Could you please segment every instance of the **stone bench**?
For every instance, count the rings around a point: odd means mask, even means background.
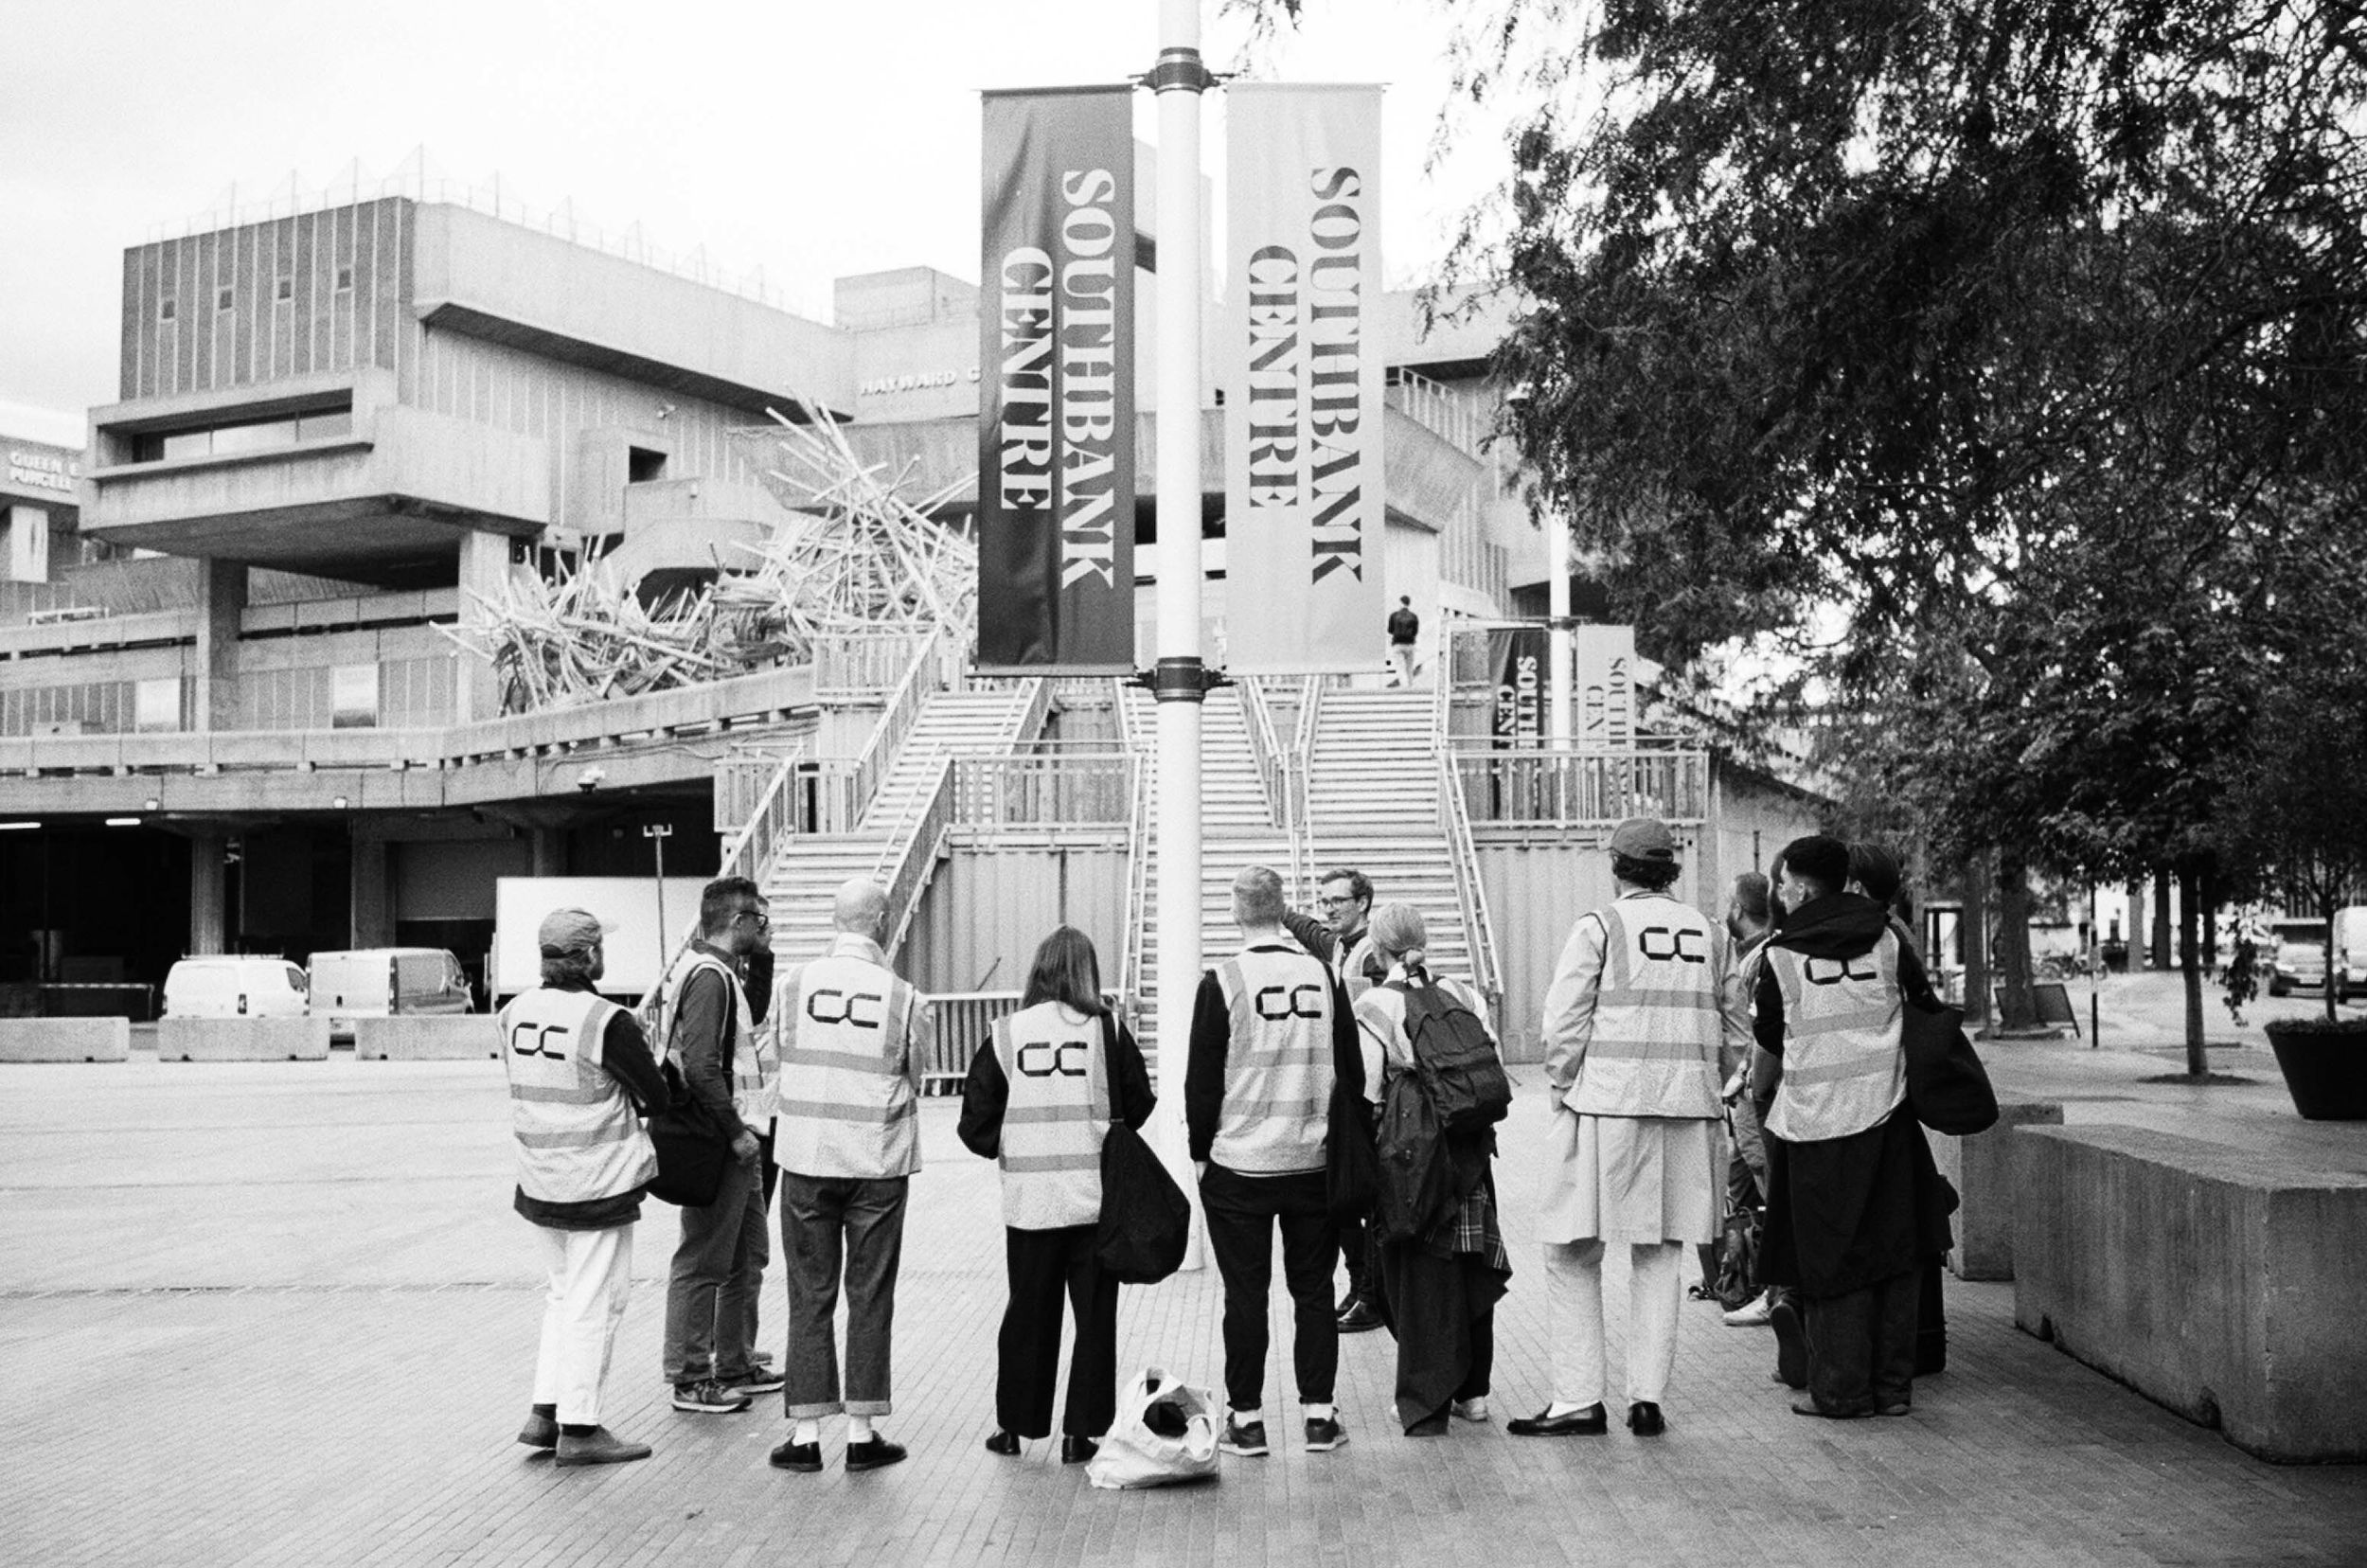
[[[157,1049],[159,1061],[231,1061],[327,1060],[330,1046],[329,1019],[324,1018],[287,1018],[164,1019],[157,1026]]]
[[[2367,1461],[2367,1354],[2361,1354],[2358,1310],[2367,1296],[2367,1175],[2312,1167],[2287,1156],[2212,1144],[2138,1127],[2027,1127],[2014,1134],[2020,1186],[2013,1244],[2017,1324],[2262,1458],[2282,1462]]]
[[[129,1058],[131,1024],[127,1018],[0,1018],[0,1062],[18,1063],[123,1061]]]
[[[2063,1124],[2061,1103],[2048,1100],[2001,1100],[1998,1124],[1979,1134],[1962,1138],[1934,1134],[1930,1139],[1935,1164],[1959,1193],[1962,1204],[1952,1221],[1956,1245],[1948,1259],[1951,1272],[1964,1280],[2011,1280],[2014,1276],[2013,1234],[2016,1194],[2021,1179],[2018,1171],[2016,1129],[2026,1126]]]
[[[485,1014],[462,1015],[419,1015],[353,1018],[355,1057],[364,1060],[483,1060],[500,1056],[497,1021]]]

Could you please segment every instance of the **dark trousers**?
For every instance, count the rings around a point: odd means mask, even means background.
[[[789,1305],[788,1354],[784,1370],[787,1413],[792,1419],[824,1417],[843,1409],[852,1416],[879,1416],[890,1413],[892,1321],[909,1177],[872,1179],[807,1176],[784,1170],[779,1187]],[[845,1397],[842,1401],[835,1320],[843,1273],[847,1304]]]
[[[1911,1403],[1922,1280],[1918,1272],[1898,1274],[1870,1287],[1830,1297],[1803,1299],[1802,1310],[1807,1352],[1807,1389],[1818,1408],[1833,1414],[1854,1414]]]
[[[998,1339],[997,1424],[1003,1430],[1029,1439],[1049,1436],[1061,1336],[1061,1300],[1064,1291],[1076,1327],[1061,1430],[1067,1435],[1097,1437],[1108,1432],[1115,1414],[1117,1280],[1102,1274],[1095,1252],[1098,1226],[1088,1224],[1050,1229],[1006,1229],[1006,1270],[1010,1296]]]
[[[1344,1311],[1349,1303],[1359,1301],[1376,1309],[1382,1292],[1380,1248],[1368,1213],[1338,1223],[1340,1255],[1347,1276],[1347,1297],[1340,1304]]]
[[[1328,1404],[1333,1400],[1338,1361],[1338,1328],[1332,1287],[1339,1235],[1328,1214],[1326,1175],[1321,1171],[1274,1176],[1245,1176],[1211,1163],[1200,1188],[1209,1240],[1224,1285],[1223,1334],[1227,1399],[1232,1409],[1246,1412],[1260,1408],[1269,1339],[1268,1315],[1273,1238],[1278,1225],[1281,1237],[1285,1282],[1294,1306],[1294,1363],[1298,1396],[1302,1404]]]
[[[668,1381],[680,1384],[711,1378],[729,1381],[750,1373],[748,1327],[768,1257],[759,1168],[755,1161],[728,1161],[717,1197],[709,1205],[682,1208],[679,1239],[669,1269],[663,1371]]]
[[[742,1343],[748,1347],[752,1367],[761,1344],[759,1315],[762,1278],[770,1262],[771,1205],[779,1173],[773,1162],[772,1124],[768,1122],[765,1131],[757,1133],[759,1148],[756,1162],[761,1178],[759,1193],[755,1202],[755,1223],[752,1231],[747,1287],[740,1294],[743,1323]]]

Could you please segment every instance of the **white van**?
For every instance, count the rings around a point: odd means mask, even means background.
[[[423,1014],[464,1014],[472,1011],[472,989],[457,958],[448,950],[425,948],[381,949],[313,953],[311,961],[310,987],[313,1016],[329,1016],[333,1032],[349,1033],[355,1018]]]
[[[242,1017],[268,1018],[301,1018],[309,1014],[305,971],[284,959],[271,956],[209,955],[184,958],[172,965],[164,987],[162,1016],[171,1018],[221,1019]]]

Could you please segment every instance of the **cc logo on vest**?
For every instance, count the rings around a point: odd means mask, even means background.
[[[1881,977],[1878,968],[1870,967],[1861,971],[1856,966],[1861,961],[1871,965],[1873,956],[1869,954],[1838,962],[1812,956],[1806,958],[1804,966],[1806,978],[1811,985],[1829,986],[1841,984],[1844,981],[1860,982],[1878,982]],[[1827,966],[1820,971],[1820,964]]]
[[[826,1025],[845,1024],[857,1028],[876,1029],[881,1026],[884,997],[875,993],[845,993],[833,989],[823,989],[810,993],[805,1005],[806,1015],[814,1022]]]
[[[510,1048],[514,1054],[530,1057],[539,1056],[555,1060],[567,1060],[567,1052],[550,1043],[554,1036],[561,1042],[571,1037],[573,1030],[567,1025],[536,1025],[528,1022],[522,1022],[512,1025],[510,1032]],[[533,1036],[533,1044],[522,1043],[529,1036]]]
[[[1657,925],[1644,928],[1638,935],[1639,947],[1646,959],[1660,961],[1673,960],[1695,964],[1707,963],[1707,953],[1700,948],[1704,933],[1691,929],[1674,929]]]
[[[1088,1077],[1089,1042],[1076,1041],[1050,1042],[1033,1041],[1020,1043],[1016,1050],[1017,1064],[1022,1074],[1031,1078],[1057,1076],[1082,1078]],[[1072,1064],[1071,1052],[1077,1058]]]
[[[1262,988],[1255,994],[1254,1004],[1257,1016],[1264,1020],[1304,1019],[1321,1021],[1327,1017],[1326,988],[1309,983],[1292,987],[1272,986]]]

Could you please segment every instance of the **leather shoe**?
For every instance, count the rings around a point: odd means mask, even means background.
[[[1794,1389],[1804,1388],[1806,1383],[1807,1349],[1798,1307],[1789,1301],[1780,1301],[1770,1310],[1769,1322],[1778,1344],[1776,1380]]]
[[[559,1426],[554,1417],[540,1410],[530,1410],[529,1417],[520,1431],[517,1440],[520,1444],[541,1450],[556,1449],[560,1436]]]
[[[1868,1417],[1874,1413],[1869,1409],[1846,1410],[1831,1410],[1821,1407],[1812,1398],[1794,1401],[1791,1406],[1793,1413],[1805,1417],[1836,1420],[1849,1420]]]
[[[1534,1417],[1514,1418],[1506,1423],[1506,1433],[1518,1436],[1565,1436],[1604,1434],[1608,1429],[1607,1412],[1603,1404],[1598,1402],[1583,1410],[1557,1417],[1549,1415],[1550,1407]]]
[[[1650,1401],[1638,1401],[1629,1408],[1628,1422],[1630,1432],[1637,1436],[1654,1436],[1662,1434],[1665,1429],[1665,1422],[1658,1403]]]
[[[559,1467],[592,1466],[637,1461],[649,1457],[652,1451],[649,1445],[624,1442],[602,1427],[596,1427],[592,1433],[578,1436],[562,1432],[558,1438],[554,1462]]]
[[[1021,1440],[1016,1434],[1005,1430],[998,1429],[986,1439],[984,1445],[988,1452],[1006,1457],[1017,1455],[1021,1451]]]
[[[845,1451],[845,1468],[850,1471],[869,1470],[892,1465],[904,1459],[908,1455],[905,1448],[876,1435],[867,1442],[848,1444]]]
[[[818,1472],[822,1468],[819,1442],[800,1443],[786,1441],[770,1451],[769,1462],[774,1468],[801,1472]]]
[[[1061,1440],[1060,1451],[1060,1462],[1065,1465],[1084,1463],[1093,1459],[1098,1451],[1098,1442],[1095,1438],[1080,1435],[1064,1435]]]
[[[1360,1300],[1352,1304],[1347,1310],[1340,1314],[1337,1320],[1337,1330],[1342,1333],[1355,1333],[1373,1330],[1382,1327],[1382,1322],[1378,1312],[1368,1304]]]

